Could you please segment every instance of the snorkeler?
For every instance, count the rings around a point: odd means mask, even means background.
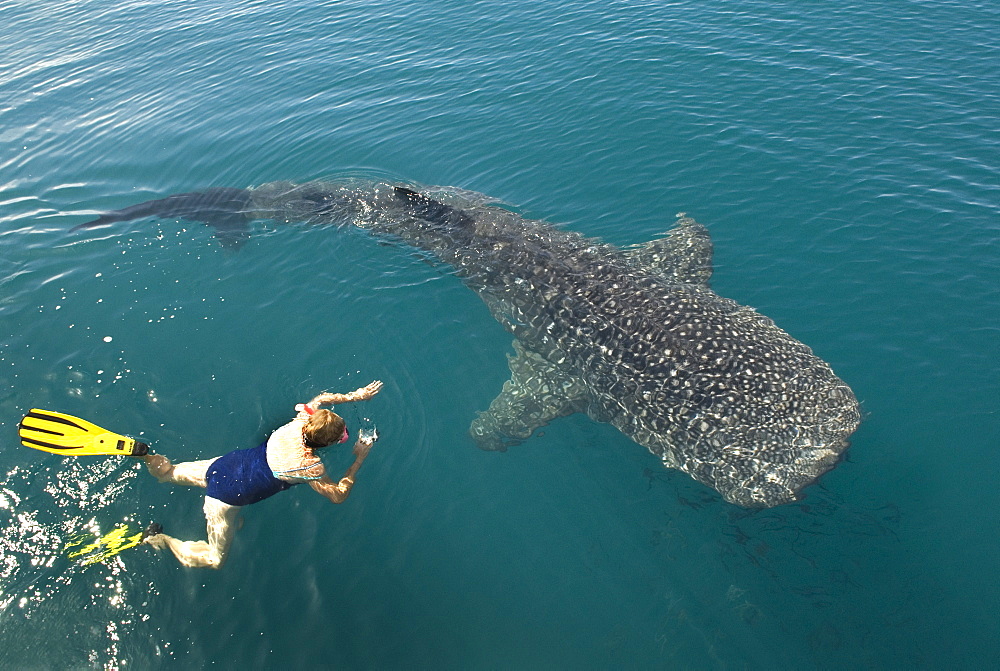
[[[163,533],[159,525],[153,525],[143,542],[159,549],[168,547],[184,566],[220,568],[225,560],[236,529],[234,523],[242,506],[253,504],[298,484],[306,483],[333,503],[341,503],[346,500],[355,482],[355,477],[378,435],[360,436],[354,446],[355,461],[337,483],[330,478],[316,453],[319,448],[348,441],[349,434],[344,420],[334,412],[318,407],[322,405],[368,400],[381,390],[382,382],[376,381],[347,394],[321,393],[307,403],[296,405],[297,414],[293,420],[275,430],[265,442],[254,448],[233,451],[214,459],[173,464],[164,455],[150,454],[136,457],[144,461],[150,473],[161,482],[206,487],[204,508],[207,524],[207,541],[182,541]]]

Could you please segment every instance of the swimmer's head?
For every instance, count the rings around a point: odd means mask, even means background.
[[[333,444],[346,442],[348,438],[348,432],[344,420],[334,412],[324,409],[319,409],[310,415],[302,430],[303,437],[308,447],[317,448],[328,446]]]

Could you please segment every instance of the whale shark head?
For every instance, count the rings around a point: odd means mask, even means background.
[[[655,407],[636,408],[632,414],[642,419],[631,428],[620,426],[625,433],[634,433],[634,439],[660,456],[666,466],[679,469],[720,492],[727,501],[747,507],[768,507],[798,500],[804,489],[839,461],[860,421],[859,405],[850,388],[835,376],[829,366],[810,353],[795,351],[790,355],[775,347],[763,348],[748,345],[733,357],[723,357],[717,349],[712,355],[722,363],[716,373],[699,370],[678,385],[682,393]],[[775,326],[768,326],[769,333],[757,337],[784,340],[787,336]]]

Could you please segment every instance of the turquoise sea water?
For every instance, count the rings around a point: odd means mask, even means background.
[[[0,2],[0,661],[4,668],[637,668],[704,669],[987,668],[1000,657],[996,448],[1000,437],[1000,9],[988,2],[418,2],[22,2]],[[826,359],[862,400],[865,418],[846,460],[795,504],[755,513],[734,507],[608,427],[574,415],[505,453],[480,453],[465,432],[508,378],[509,337],[459,279],[401,246],[380,244],[360,230],[261,225],[238,253],[220,248],[206,226],[154,219],[70,233],[99,212],[206,186],[244,187],[281,179],[298,181],[361,172],[481,191],[523,212],[623,246],[655,238],[683,211],[709,226],[716,246],[715,291],[764,312]],[[332,506],[302,487],[252,507],[222,572],[180,568],[171,557],[141,547],[87,569],[67,560],[61,547],[75,531],[156,520],[184,539],[204,537],[200,492],[160,485],[129,463],[110,459],[65,460],[19,446],[16,421],[32,405],[63,410],[142,437],[176,460],[208,457],[256,443],[319,390],[347,391],[376,378],[387,383],[378,399],[345,412],[351,424],[370,417],[382,435],[346,505]],[[344,449],[325,458],[329,469],[346,469],[351,457]]]

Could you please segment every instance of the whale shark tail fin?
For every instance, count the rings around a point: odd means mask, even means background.
[[[253,204],[250,191],[246,189],[228,188],[210,188],[202,191],[177,194],[106,213],[93,220],[76,226],[72,230],[96,227],[113,223],[153,217],[162,218],[175,218],[204,223],[214,228],[216,237],[224,247],[238,247],[249,238],[248,222],[253,216]]]

